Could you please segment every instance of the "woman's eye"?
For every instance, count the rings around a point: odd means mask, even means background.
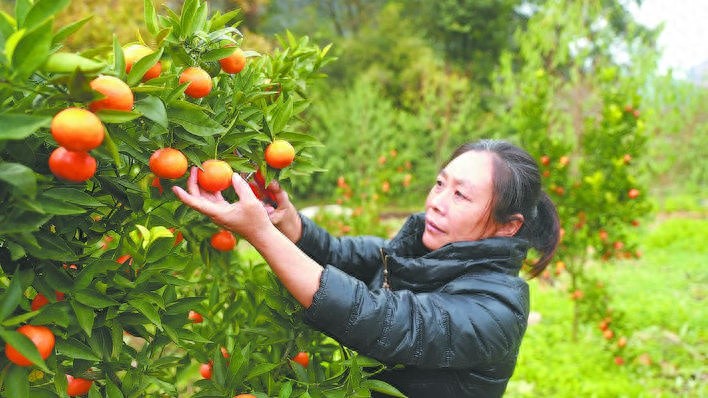
[[[455,196],[460,198],[464,200],[469,200],[469,199],[466,195],[459,191],[456,191],[455,194]]]

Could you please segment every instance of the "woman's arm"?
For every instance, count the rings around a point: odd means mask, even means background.
[[[312,304],[313,297],[319,286],[320,278],[323,268],[299,249],[290,238],[276,228],[271,222],[267,211],[253,193],[248,185],[238,174],[234,174],[232,182],[239,200],[233,203],[227,202],[219,192],[213,193],[202,190],[198,185],[196,168],[192,168],[187,183],[187,191],[177,186],[173,187],[173,191],[181,201],[196,210],[208,216],[217,224],[234,232],[252,244],[259,252],[295,299],[307,308]]]

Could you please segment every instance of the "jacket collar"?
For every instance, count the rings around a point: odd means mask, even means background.
[[[528,244],[525,240],[513,237],[496,237],[475,241],[453,242],[431,252],[421,243],[424,230],[424,214],[420,213],[411,216],[393,239],[389,241],[384,249],[387,257],[387,265],[393,283],[399,288],[423,288],[434,289],[464,274],[482,272],[496,272],[517,277],[528,249]]]

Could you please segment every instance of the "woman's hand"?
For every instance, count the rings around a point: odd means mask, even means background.
[[[214,223],[234,232],[248,241],[253,243],[266,228],[271,227],[268,212],[255,196],[246,182],[237,172],[232,175],[232,185],[238,197],[238,201],[231,203],[225,200],[220,192],[213,193],[200,188],[197,182],[197,167],[192,167],[187,182],[187,191],[177,186],[173,186],[173,191],[180,200],[190,207],[210,217]]]
[[[278,182],[273,180],[266,189],[273,194],[278,207],[276,207],[266,204],[265,207],[272,223],[287,237],[294,243],[298,242],[302,234],[302,225],[300,217],[296,209],[289,199],[287,192],[283,190]]]

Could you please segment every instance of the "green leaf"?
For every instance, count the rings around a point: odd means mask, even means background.
[[[74,72],[78,69],[84,72],[97,72],[106,67],[105,63],[84,57],[75,53],[61,52],[57,52],[49,55],[41,66],[42,71],[54,73],[70,73]]]
[[[84,191],[73,188],[54,187],[42,193],[43,196],[48,197],[86,207],[97,207],[105,205]]]
[[[95,318],[95,314],[93,309],[75,300],[71,300],[70,302],[78,321],[79,325],[89,338],[92,334],[93,325]]]
[[[122,80],[126,80],[126,67],[124,51],[119,42],[116,34],[114,34],[113,39],[114,71],[119,73],[118,77]]]
[[[0,140],[19,140],[27,137],[34,133],[39,129],[43,127],[49,128],[52,118],[49,116],[42,116],[18,114],[4,113],[0,115],[0,126],[3,126],[0,130]]]
[[[224,132],[224,128],[217,122],[203,111],[196,109],[183,101],[175,101],[167,108],[168,119],[173,122],[183,127],[189,132],[198,136],[212,136]]]
[[[163,51],[162,47],[159,50],[145,56],[136,62],[135,62],[127,76],[127,84],[132,87],[140,82],[147,71],[155,65],[161,58]]]
[[[153,0],[144,0],[144,20],[149,31],[154,37],[158,31],[159,27],[156,11],[154,5]]]
[[[1,297],[0,295],[0,319],[4,320],[9,315],[13,312],[23,298],[23,289],[20,277],[13,277],[7,289]],[[15,272],[19,276],[20,272],[19,270]]]
[[[15,163],[0,163],[0,179],[13,186],[22,194],[29,197],[34,197],[37,189],[37,182],[33,170],[21,164]]]
[[[180,29],[181,31],[180,38],[185,38],[191,35],[195,32],[196,28],[195,20],[197,15],[198,0],[185,0],[180,17]]]
[[[45,371],[49,371],[37,348],[33,342],[26,336],[18,332],[0,329],[0,337],[8,344],[9,344],[30,361]]]
[[[89,346],[74,338],[70,338],[66,340],[57,339],[56,343],[57,351],[72,358],[77,359],[82,359],[90,361],[99,361],[100,357],[93,352]]]
[[[282,384],[278,396],[278,398],[287,398],[291,397],[293,390],[293,386],[292,381],[288,381],[288,382]]]
[[[52,38],[52,25],[53,19],[46,20],[46,22],[23,35],[18,42],[12,53],[11,62],[12,66],[20,77],[28,77],[44,64],[48,56]]]
[[[30,398],[29,389],[28,369],[26,367],[14,366],[10,366],[5,377],[4,387],[5,387],[4,396],[16,398]]]
[[[109,398],[124,398],[124,396],[120,388],[109,379],[107,377],[106,382],[106,396]],[[146,0],[146,2],[151,2],[151,0]]]
[[[90,15],[82,19],[71,23],[57,30],[52,40],[52,45],[57,45],[55,44],[61,43],[72,34],[79,30],[84,25],[94,16]]]
[[[40,258],[62,261],[74,261],[78,258],[75,254],[61,237],[54,235],[50,235],[43,233],[37,233],[35,236],[37,240],[37,246],[32,245],[25,248],[34,256]]]
[[[73,298],[79,302],[93,308],[99,309],[118,305],[121,304],[109,297],[95,290],[86,288],[78,290],[72,292]]]
[[[389,384],[383,381],[374,379],[368,379],[362,382],[362,386],[370,390],[386,394],[387,395],[400,398],[406,398],[406,396],[397,389]]]
[[[121,124],[135,119],[141,116],[140,112],[128,111],[109,110],[105,109],[99,111],[96,113],[102,122],[107,123]]]
[[[272,134],[274,138],[283,130],[292,117],[293,113],[293,101],[291,96],[291,98],[282,103],[278,103],[278,104],[273,110],[273,111],[269,126]]]
[[[246,377],[246,379],[250,379],[266,373],[268,373],[282,365],[278,363],[262,363],[257,365],[250,371]]]
[[[32,0],[16,0],[15,5],[15,14],[17,21],[20,26],[25,23],[24,21],[32,6]]]
[[[206,62],[213,61],[217,61],[230,55],[236,50],[236,47],[224,47],[208,51],[202,55],[201,60]]]
[[[67,203],[58,199],[50,198],[41,195],[36,198],[37,203],[47,214],[60,215],[65,215],[82,214],[87,212],[85,208],[69,203]]]
[[[143,299],[137,298],[132,299],[128,299],[128,303],[136,309],[154,324],[160,327],[162,326],[161,319],[159,314],[155,306],[151,303]]]
[[[24,27],[31,29],[45,22],[56,15],[70,4],[70,0],[38,0],[29,11],[22,25]]]
[[[169,123],[166,107],[159,97],[150,95],[146,96],[146,97],[135,102],[135,109],[144,116],[166,129]]]

